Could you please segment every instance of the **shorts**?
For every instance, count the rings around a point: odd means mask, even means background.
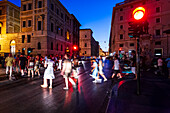
[[[116,75],[121,72],[119,71],[121,70],[114,70],[114,74]]]

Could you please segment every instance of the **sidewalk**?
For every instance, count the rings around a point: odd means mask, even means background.
[[[109,106],[107,112],[108,113],[170,113],[170,79],[165,78],[156,76],[150,72],[144,72],[141,77],[141,93],[138,97],[136,93],[137,88],[136,87],[137,81],[135,80],[128,81],[124,83],[125,82],[121,81],[123,84],[119,87],[117,95],[114,89],[112,91],[112,95]],[[117,83],[120,84],[120,83],[121,82]]]

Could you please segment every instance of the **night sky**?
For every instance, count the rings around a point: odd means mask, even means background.
[[[125,0],[60,0],[60,1],[66,8],[71,14],[74,14],[81,24],[83,26],[79,27],[82,29],[87,28],[91,28],[93,31],[93,36],[99,43],[104,51],[108,51],[109,45],[109,40],[111,24],[112,12],[113,8],[117,2],[118,3],[123,1]],[[7,0],[17,5],[18,6],[20,6],[20,0]]]

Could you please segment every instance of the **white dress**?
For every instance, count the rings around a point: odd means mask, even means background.
[[[44,79],[54,79],[55,78],[54,73],[54,71],[53,67],[54,61],[53,61],[49,59],[46,61],[45,62],[46,66],[47,64],[47,69],[45,71],[44,75]]]
[[[60,69],[61,71],[62,65],[62,60],[59,60],[59,64],[58,69]]]
[[[103,74],[103,66],[101,65],[103,65],[101,60],[100,62],[99,60],[99,74]]]

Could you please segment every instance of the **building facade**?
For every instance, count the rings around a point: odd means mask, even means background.
[[[93,35],[93,31],[90,29],[80,29],[80,35],[79,46],[81,50],[80,51],[80,56],[99,56],[99,43],[94,39],[92,35]]]
[[[170,16],[170,11],[169,7],[170,3],[169,0],[124,0],[126,1],[116,4],[116,5],[113,9],[110,38],[109,49],[110,54],[111,53],[116,52],[118,53],[119,49],[121,48],[124,53],[128,52],[129,54],[132,50],[136,50],[136,39],[130,38],[128,35],[128,26],[129,28],[128,22],[132,20],[133,20],[132,13],[134,9],[140,6],[144,7],[146,9],[147,19],[148,23],[149,21],[149,34],[145,34],[141,36],[140,37],[141,56],[142,55],[158,56],[168,57],[170,54],[170,44],[169,34],[163,32],[169,29],[170,29],[170,20],[169,22]]]
[[[0,53],[11,53],[15,54],[19,52],[21,53],[25,53],[26,55],[30,54],[37,55],[35,54],[43,55],[47,55],[51,54],[56,55],[63,55],[67,53],[71,55],[73,54],[73,44],[78,46],[79,44],[79,27],[81,26],[79,22],[74,15],[69,13],[65,7],[63,6],[59,0],[21,0],[21,8],[13,4],[6,0],[2,0],[4,1],[0,1],[0,19],[1,17],[0,24]]]
[[[2,0],[4,1],[0,1],[0,55],[3,56],[4,56],[5,53],[12,53],[13,55],[16,54],[16,51],[18,47],[17,42],[19,40],[17,40],[19,36],[20,28],[20,8],[17,6],[13,4],[6,0]]]
[[[70,14],[67,10],[61,3],[59,0],[21,0],[21,30],[19,43],[20,47],[19,50],[28,54],[29,50],[33,50],[31,54],[38,54],[45,55],[54,54],[63,55],[67,53],[71,55],[73,53],[72,50],[73,42],[77,44],[79,44],[76,42],[79,35],[79,30],[80,24],[74,15]]]

